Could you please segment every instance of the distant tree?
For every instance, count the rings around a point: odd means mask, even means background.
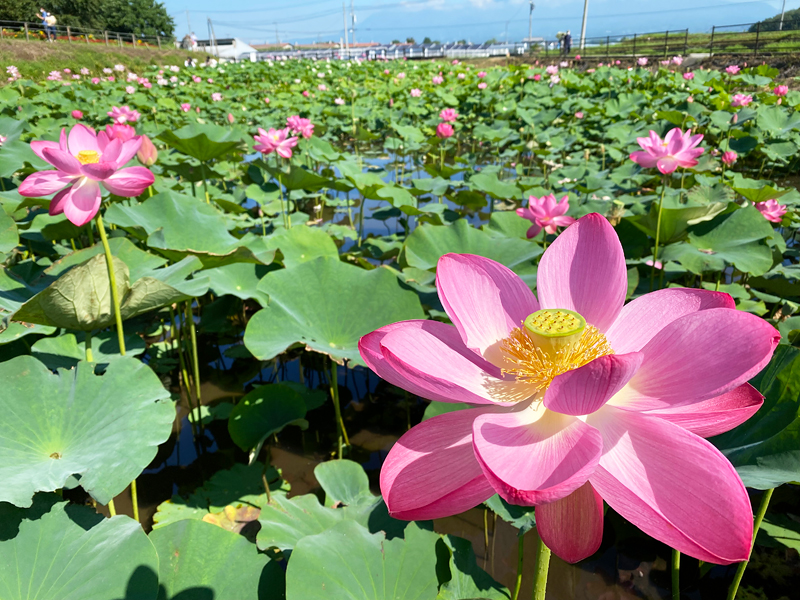
[[[497,42],[498,41],[494,38],[491,38],[484,43],[489,44],[496,44]]]
[[[439,40],[433,40],[432,44],[441,44],[441,41]]]
[[[416,43],[414,37],[407,37],[406,39],[406,43],[414,44]]]
[[[457,41],[458,44],[465,44],[468,42],[464,39],[462,39]]]
[[[399,44],[401,43],[400,40],[396,39],[394,39],[390,42],[393,44]],[[3,0],[0,0],[1,1]]]
[[[37,4],[36,0],[0,0],[0,20],[17,21],[24,21],[33,22],[37,20],[36,16],[41,5]]]
[[[168,13],[165,5],[154,0],[103,0],[104,6],[103,16],[106,24],[104,29],[133,33],[139,35],[158,35],[173,36],[175,28],[175,21]]]
[[[783,23],[783,30],[793,30],[800,29],[800,9],[785,11]],[[760,22],[760,31],[776,31],[779,29],[780,21],[780,14],[764,20]],[[749,28],[749,32],[755,32],[758,27],[757,23]]]
[[[431,44],[432,42],[431,38],[426,36],[423,40],[422,44]]]

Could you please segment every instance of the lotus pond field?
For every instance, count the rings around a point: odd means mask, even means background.
[[[678,58],[628,66],[576,63],[480,67],[451,62],[286,61],[163,67],[136,73],[113,63],[99,72],[64,69],[31,81],[9,65],[0,92],[0,527],[0,600],[345,600],[792,598],[800,579],[800,248],[797,243],[800,96],[768,66],[733,65],[722,71],[684,68]]]

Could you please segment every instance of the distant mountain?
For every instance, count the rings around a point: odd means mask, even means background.
[[[398,8],[360,13],[356,2],[358,18],[357,40],[385,42],[412,36],[419,41],[426,37],[444,42],[462,39],[475,42],[482,42],[490,38],[518,41],[528,36],[528,2],[522,0],[500,3],[489,0],[467,0],[454,11],[452,0],[448,0],[440,9]],[[767,1],[726,2],[719,0],[674,0],[669,3],[647,3],[640,0],[592,0],[589,5],[587,38],[611,35],[682,30],[688,28],[693,32],[710,31],[712,26],[748,24],[774,16],[777,9]],[[554,39],[556,32],[571,30],[574,38],[579,38],[583,11],[583,0],[566,0],[551,2],[539,0],[533,13],[533,36]]]

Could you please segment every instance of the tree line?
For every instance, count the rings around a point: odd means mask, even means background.
[[[164,4],[155,0],[0,0],[0,21],[25,21],[35,23],[40,21],[37,15],[42,8],[57,17],[57,26],[71,26],[152,36],[156,35],[170,36],[174,34],[175,26],[174,19],[168,14]]]

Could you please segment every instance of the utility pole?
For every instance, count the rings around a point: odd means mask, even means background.
[[[353,0],[350,0],[351,27],[351,43],[354,47],[356,43],[356,16],[354,11]]]
[[[189,32],[190,34],[192,30],[190,20],[190,15],[188,10],[184,11],[186,12],[187,22]]]
[[[347,59],[349,59],[349,50],[348,37],[347,24],[346,9],[346,5],[343,0],[343,14],[344,34],[344,38],[345,48]]]
[[[280,40],[277,22],[275,22],[276,42],[277,45],[280,46],[281,42]]]
[[[530,0],[529,19],[529,30],[528,39],[529,43],[532,43],[532,14],[535,7],[533,0]]]
[[[581,32],[580,45],[580,49],[583,50],[585,45],[586,29],[588,13],[588,6],[589,0],[584,0],[584,7],[582,25]]]
[[[211,34],[212,54],[219,57],[219,50],[218,46],[216,42],[216,38],[213,26],[212,20],[208,17],[208,23]]]
[[[784,19],[785,7],[785,0],[783,0],[779,27],[779,31],[782,31]]]

